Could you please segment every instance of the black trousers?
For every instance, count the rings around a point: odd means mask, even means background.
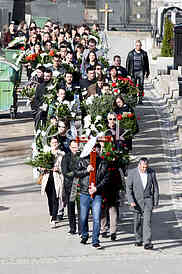
[[[132,75],[132,80],[136,86],[137,85],[138,85],[139,91],[139,101],[142,101],[144,88],[144,74],[142,70],[140,71],[138,71],[134,72],[133,77]]]
[[[81,234],[80,221],[80,207],[78,202],[70,202],[70,194],[71,194],[70,190],[65,190],[65,195],[67,207],[68,217],[69,224],[70,230],[73,233],[77,232],[76,231],[76,220],[75,207],[75,203],[77,204],[78,220],[78,233]]]
[[[55,221],[56,221],[58,210],[59,200],[56,195],[56,192],[54,182],[53,174],[51,171],[50,173],[46,187],[46,189],[45,190],[47,195],[48,201],[49,213],[51,217],[52,215],[52,220]]]

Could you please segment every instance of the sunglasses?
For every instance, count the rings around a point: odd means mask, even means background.
[[[111,120],[116,121],[116,118],[110,118],[107,120]]]

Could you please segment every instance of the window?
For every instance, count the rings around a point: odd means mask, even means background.
[[[96,0],[84,0],[83,3],[84,1],[84,5],[86,9],[96,9]]]

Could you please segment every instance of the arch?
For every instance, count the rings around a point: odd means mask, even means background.
[[[178,7],[173,6],[173,7],[164,8],[161,14],[161,18],[160,31],[160,37],[162,40],[163,36],[163,29],[164,21],[164,17],[167,12],[171,10],[175,10],[182,11],[182,9]]]

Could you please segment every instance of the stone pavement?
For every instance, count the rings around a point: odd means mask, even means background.
[[[40,187],[33,182],[32,175],[32,168],[24,164],[26,154],[19,157],[3,159],[0,163],[0,212],[1,216],[0,237],[1,248],[0,253],[0,274],[12,273],[19,274],[38,274],[59,273],[64,274],[81,273],[85,274],[112,273],[134,273],[138,274],[145,273],[169,273],[177,274],[181,273],[182,237],[181,195],[182,191],[181,178],[181,152],[172,115],[168,110],[163,99],[152,87],[150,81],[146,85],[144,106],[137,106],[136,110],[139,121],[140,131],[134,140],[134,152],[137,157],[146,156],[150,159],[151,166],[157,170],[158,179],[160,187],[160,207],[153,212],[153,235],[154,251],[148,251],[133,246],[134,240],[132,228],[132,213],[128,211],[126,202],[120,209],[120,220],[118,225],[117,242],[111,242],[110,238],[106,239],[100,238],[103,250],[94,250],[91,246],[91,238],[86,246],[81,246],[79,236],[67,236],[68,226],[67,217],[54,229],[50,229],[46,197],[40,197]],[[12,121],[0,115],[0,126],[5,134],[9,124],[8,139],[1,137],[0,142],[6,144],[6,141],[13,144],[16,140],[19,148],[24,144],[30,148],[31,140],[32,121],[27,118],[20,119]],[[16,138],[15,132],[10,130],[12,125],[16,130]],[[135,161],[131,167],[136,165]]]

